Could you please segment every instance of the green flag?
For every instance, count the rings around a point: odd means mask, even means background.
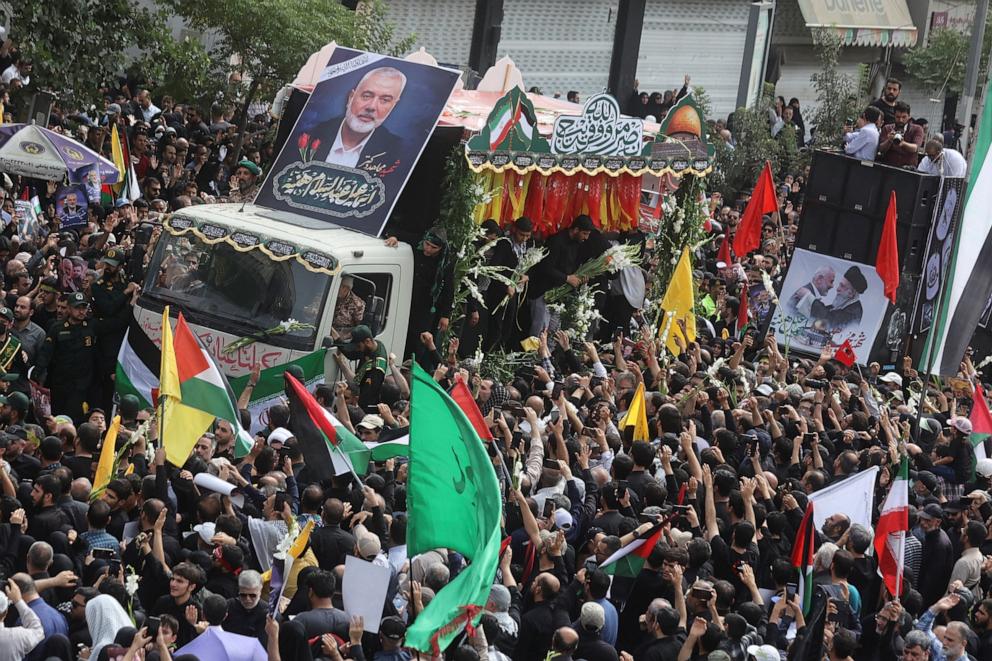
[[[408,507],[409,519],[407,541],[409,557],[437,548],[453,549],[464,556],[472,563],[439,592],[407,630],[405,646],[424,652],[436,653],[445,648],[469,620],[476,620],[488,598],[498,562],[500,545],[501,494],[492,463],[474,428],[459,407],[443,389],[414,362],[412,371],[411,418],[409,449]]]

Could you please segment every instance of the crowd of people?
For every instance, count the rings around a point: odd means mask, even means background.
[[[518,289],[499,281],[484,283],[484,306],[470,303],[458,341],[441,344],[454,314],[452,272],[444,231],[431,231],[416,248],[413,311],[406,346],[444,387],[462,377],[496,439],[487,443],[504,499],[505,549],[482,617],[444,653],[449,659],[633,661],[926,660],[992,659],[992,462],[971,443],[972,383],[984,378],[968,355],[957,380],[925,384],[908,359],[892,369],[844,367],[828,348],[820,357],[791,354],[770,337],[736,333],[743,288],[766,279],[780,287],[803,204],[803,172],[782,178],[777,212],[766,217],[759,252],[721,264],[714,240],[695,254],[698,334],[669,355],[641,308],[656,259],[641,232],[607,236],[583,215],[556,236],[536,238],[526,217],[504,228],[488,220],[489,263],[511,268],[537,240],[549,251]],[[268,659],[411,659],[416,653],[404,648],[405,629],[464,568],[464,558],[446,548],[408,557],[407,464],[402,457],[374,463],[361,486],[345,475],[323,483],[311,478],[286,405],[271,406],[247,456],[235,457],[235,429],[220,419],[181,466],[168,462],[149,421],[156,414],[130,397],[114,398],[116,355],[145,278],[146,259],[160,215],[197,203],[251,200],[274,147],[264,138],[271,119],[259,112],[239,135],[231,100],[218,100],[205,113],[126,79],[105,87],[102,110],[54,110],[50,126],[77,133],[88,146],[108,155],[111,126],[127,135],[142,195],[88,208],[88,221],[75,231],[59,231],[54,184],[7,174],[1,193],[7,227],[0,236],[3,295],[0,311],[0,567],[1,659],[182,659],[182,647],[221,631],[254,639]],[[317,386],[314,396],[365,443],[401,435],[409,421],[410,372],[361,324],[363,301],[342,285],[334,320],[342,382]],[[903,456],[909,456],[911,484],[902,595],[890,595],[879,575],[871,524],[834,511],[815,534],[812,586],[804,602],[793,551],[810,494],[879,466],[873,499],[875,517]],[[890,83],[883,97],[866,110],[846,148],[855,156],[916,167],[916,150],[926,147],[922,169],[955,167],[948,148],[931,152]],[[588,337],[572,337],[543,299],[555,287],[587,284],[576,269],[617,242],[642,245],[644,266],[600,279],[602,321]],[[350,555],[388,568],[391,580],[377,634],[343,611],[344,563]],[[252,534],[261,521],[284,531],[317,524],[280,600],[270,596],[268,571],[278,539]],[[469,359],[477,351],[506,351],[530,336],[538,338],[533,360],[500,381]],[[118,444],[137,439],[100,493],[94,493],[95,468],[114,409],[123,419]],[[10,203],[27,188],[40,198],[44,222],[38,237],[17,237]],[[30,85],[31,64],[8,45],[0,54],[1,81],[15,92]],[[637,95],[638,116],[660,118],[691,84],[688,75],[681,91]],[[661,523],[662,536],[627,573],[606,560],[640,542]],[[797,99],[770,110],[769,131],[805,130]],[[708,208],[722,232],[735,233],[742,208],[713,194]],[[648,426],[643,439],[626,417],[642,385]],[[51,415],[41,414],[31,381],[51,388]],[[201,486],[204,473],[234,486],[231,497]],[[506,471],[519,461],[523,469],[517,484]],[[6,113],[17,108],[3,88]],[[732,124],[719,124],[732,145]]]

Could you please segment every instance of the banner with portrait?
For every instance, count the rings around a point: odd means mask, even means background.
[[[56,214],[59,221],[59,227],[62,229],[78,227],[86,224],[88,220],[88,200],[86,192],[82,186],[64,186],[59,188],[56,194]]]
[[[797,248],[794,254],[779,297],[779,304],[773,314],[770,328],[780,345],[794,351],[819,354],[825,346],[836,347],[850,340],[859,364],[866,364],[888,306],[883,284],[872,265],[862,264]]]
[[[269,208],[298,213],[378,237],[429,138],[460,75],[457,71],[345,48],[336,47],[294,127],[256,196],[255,203]]]
[[[943,178],[938,201],[934,211],[935,218],[928,239],[923,264],[923,273],[914,306],[912,327],[913,333],[923,333],[931,327],[939,293],[945,281],[946,268],[954,242],[954,237],[960,223],[960,215],[963,208],[965,185],[964,178]],[[988,324],[987,307],[981,321]]]

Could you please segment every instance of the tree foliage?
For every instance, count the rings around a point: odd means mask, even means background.
[[[962,94],[970,43],[970,35],[946,28],[932,31],[925,45],[921,44],[909,50],[903,57],[903,62],[908,73],[925,88],[932,90],[944,89],[945,93]],[[983,52],[978,81],[985,81],[988,64],[989,52],[992,47],[992,30],[986,30],[984,37]]]
[[[846,121],[857,115],[858,92],[856,80],[838,70],[839,55],[843,44],[841,38],[830,30],[814,30],[813,35],[815,52],[820,62],[820,70],[810,76],[816,93],[817,105],[812,117],[815,127],[814,146],[818,148],[834,146],[839,144]]]
[[[71,108],[79,108],[100,102],[102,85],[124,71],[129,61],[156,58],[168,38],[165,16],[127,0],[58,0],[54,2],[34,2],[23,0],[11,3],[11,31],[23,55],[34,62],[30,88],[53,91],[60,103]]]
[[[732,149],[723,145],[721,141],[717,141],[717,166],[718,176],[710,182],[710,186],[720,190],[727,202],[733,202],[741,192],[748,191],[753,187],[766,160],[770,161],[774,171],[779,171],[781,144],[771,133],[769,109],[773,103],[773,92],[771,86],[766,85],[760,98],[753,107],[739,108],[734,112],[732,133],[734,137],[734,145]]]

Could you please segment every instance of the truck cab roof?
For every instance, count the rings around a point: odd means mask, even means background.
[[[298,214],[289,213],[249,204],[231,204],[221,203],[186,207],[176,212],[175,216],[192,218],[199,222],[211,222],[246,231],[271,236],[288,235],[299,245],[323,251],[330,251],[342,264],[351,261],[353,251],[362,251],[363,261],[374,261],[381,256],[392,261],[397,258],[396,248],[386,247],[381,239],[335,225],[325,220],[317,220]]]

